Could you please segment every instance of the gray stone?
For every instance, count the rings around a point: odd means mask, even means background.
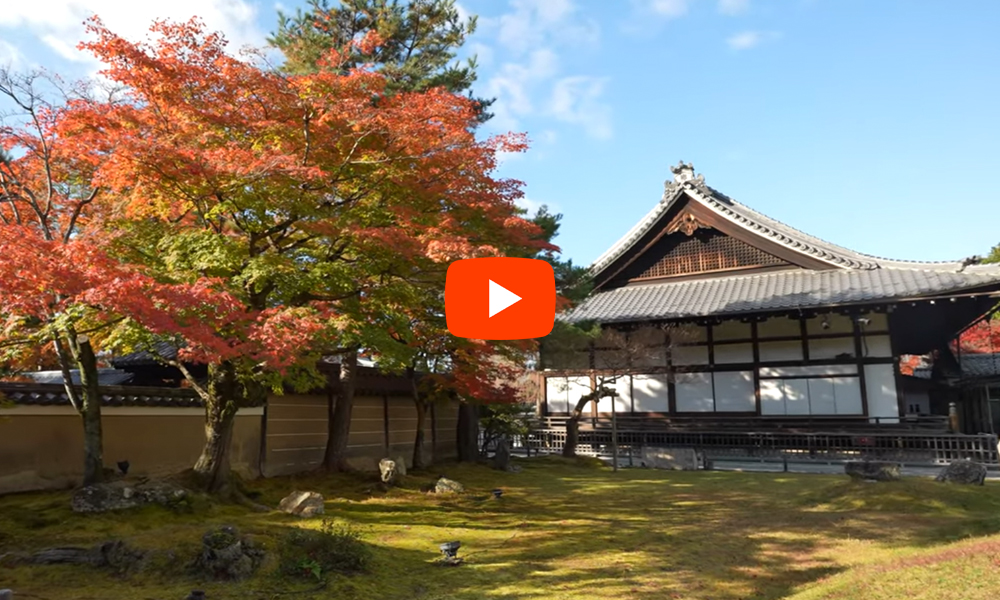
[[[699,466],[699,456],[695,450],[691,448],[645,447],[642,453],[642,462],[644,466],[658,469],[679,470],[697,470]]]
[[[324,514],[325,510],[324,505],[324,499],[322,495],[316,492],[300,491],[294,491],[280,501],[278,509],[283,512],[306,518],[313,517]]]
[[[124,541],[114,540],[91,547],[56,547],[44,549],[22,557],[21,561],[30,564],[46,565],[59,564],[79,565],[110,569],[118,574],[127,574],[140,570],[146,557],[146,552],[128,546]]]
[[[115,481],[91,485],[76,490],[71,499],[71,507],[74,512],[83,513],[97,513],[130,509],[149,504],[155,504],[172,508],[185,501],[188,495],[188,491],[176,485],[161,481],[145,480],[133,485],[123,481]]]
[[[465,491],[464,486],[458,482],[444,477],[440,477],[435,484],[434,489],[435,493],[461,493]]]
[[[847,475],[854,479],[878,481],[895,481],[900,480],[901,476],[900,471],[901,465],[893,462],[873,461],[852,461],[845,463],[844,469]]]
[[[939,482],[948,482],[969,485],[983,485],[987,474],[987,469],[985,465],[968,460],[962,460],[951,463],[938,474],[935,479]]]
[[[383,458],[379,463],[380,478],[383,483],[387,485],[395,485],[397,482],[400,475],[398,469],[396,461],[388,458]]]
[[[218,580],[240,580],[248,578],[257,570],[264,558],[264,551],[249,538],[240,535],[237,529],[231,526],[224,526],[218,529],[208,531],[202,538],[202,549],[193,566],[197,573]]]
[[[492,465],[494,469],[506,471],[510,469],[511,453],[509,443],[506,437],[501,437],[497,445],[497,449],[493,458]]]
[[[0,600],[13,600],[13,591],[9,589],[0,589]]]
[[[401,455],[395,459],[397,471],[400,476],[407,476],[407,470],[405,457]]]

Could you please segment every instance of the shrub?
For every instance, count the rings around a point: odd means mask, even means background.
[[[361,538],[361,533],[350,525],[324,520],[319,529],[295,529],[286,535],[281,546],[280,568],[282,573],[291,577],[314,578],[321,581],[328,573],[335,572],[348,574],[366,571],[371,559],[371,549]]]

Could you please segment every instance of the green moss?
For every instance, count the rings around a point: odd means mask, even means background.
[[[330,571],[325,589],[311,592],[316,580],[289,578],[281,568],[282,545],[292,530],[320,530],[322,519],[300,519],[279,512],[261,513],[196,498],[188,511],[152,507],[114,515],[73,515],[67,493],[25,494],[0,498],[0,553],[61,545],[91,545],[114,538],[153,552],[146,568],[124,579],[81,567],[4,566],[4,584],[20,592],[46,598],[112,597],[127,584],[131,598],[183,598],[192,587],[206,589],[210,598],[267,598],[271,592],[298,590],[297,598],[453,598],[457,599],[630,598],[641,600],[675,597],[689,599],[782,598],[840,581],[836,576],[924,551],[959,537],[1000,533],[1000,485],[963,488],[918,479],[886,484],[855,484],[840,476],[659,471],[629,468],[616,472],[591,461],[550,457],[517,461],[523,472],[510,474],[475,465],[442,464],[425,473],[407,476],[400,486],[381,491],[374,476],[313,474],[245,483],[258,500],[273,507],[292,490],[315,490],[326,497],[326,517],[351,526],[371,553],[365,573],[349,576]],[[186,567],[198,552],[206,530],[232,524],[270,554],[253,580],[224,584],[193,580]],[[455,568],[437,567],[438,543],[460,539],[465,565]],[[465,484],[467,493],[437,495],[423,492],[441,474]],[[983,569],[978,558],[960,568]],[[503,497],[495,500],[489,490],[503,488]]]

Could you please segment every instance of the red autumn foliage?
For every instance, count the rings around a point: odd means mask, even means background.
[[[977,323],[962,333],[953,345],[953,351],[974,354],[995,353],[1000,352],[1000,319],[990,318]]]

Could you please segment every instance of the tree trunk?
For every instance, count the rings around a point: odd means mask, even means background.
[[[241,399],[244,395],[241,390],[234,364],[227,361],[217,365],[210,365],[208,372],[208,397],[205,401],[206,421],[205,425],[206,443],[193,469],[199,484],[205,492],[223,496],[233,493],[229,454],[235,418]]]
[[[413,457],[413,469],[419,469],[426,468],[428,465],[424,444],[425,444],[425,424],[427,407],[421,400],[415,399],[415,403],[417,415],[416,430]]]
[[[462,401],[459,406],[456,435],[457,457],[460,462],[477,462],[479,455],[478,439],[479,435],[479,406]]]
[[[103,442],[101,404],[101,396],[99,387],[97,361],[89,340],[84,340],[79,343],[80,353],[79,360],[81,376],[81,386],[83,391],[82,406],[82,412],[84,432],[84,446],[85,456],[83,485],[91,485],[104,480]]]
[[[343,356],[340,366],[339,377],[339,384],[335,392],[335,403],[328,424],[328,438],[324,461],[324,465],[328,470],[336,472],[344,472],[350,470],[347,461],[347,448],[350,429],[357,369],[357,349],[353,348]]]
[[[428,462],[425,450],[425,425],[427,410],[427,406],[421,397],[418,389],[414,369],[408,369],[408,373],[411,383],[412,395],[416,410],[416,429],[412,463],[414,469],[422,469],[428,467]]]
[[[101,395],[99,386],[97,360],[91,344],[87,337],[70,335],[70,350],[80,370],[82,396],[80,399],[79,412],[82,418],[84,433],[84,469],[83,486],[91,485],[102,482],[104,478],[103,441],[101,411]]]
[[[581,397],[566,423],[566,438],[562,454],[565,457],[575,457],[579,438],[579,422],[587,403],[591,402],[596,394],[592,392]]]

